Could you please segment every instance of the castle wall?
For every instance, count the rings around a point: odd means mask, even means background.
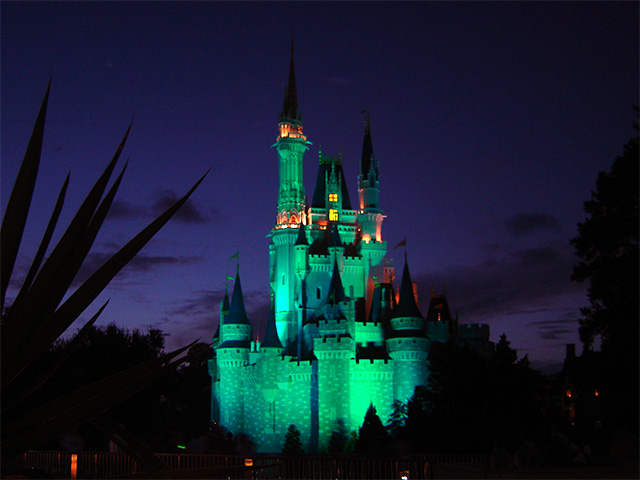
[[[333,432],[338,432],[351,424],[351,410],[349,370],[350,360],[354,357],[355,349],[354,340],[350,337],[325,336],[314,339],[314,352],[318,360],[318,440],[320,446],[326,446]]]
[[[391,412],[391,406],[393,402],[393,363],[387,360],[376,359],[372,360],[352,360],[350,366],[350,397],[351,423],[347,431],[358,430],[362,425],[365,414],[370,404],[374,405],[381,420],[385,424]]]
[[[246,361],[244,349],[226,348],[219,348],[217,352],[217,358],[220,377],[219,387],[220,403],[220,423],[233,432],[240,432],[244,430],[244,395],[243,372]]]
[[[428,340],[425,338],[408,338],[406,337],[387,340],[387,347],[390,355],[393,360],[394,370],[393,378],[394,396],[394,400],[398,400],[404,403],[408,401],[413,395],[416,386],[422,385],[426,386],[429,373],[429,364],[427,360],[428,348]]]

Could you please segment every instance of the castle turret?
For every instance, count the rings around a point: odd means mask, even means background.
[[[376,242],[382,242],[381,229],[382,221],[384,217],[379,207],[379,191],[380,193],[378,164],[374,156],[371,137],[369,113],[368,112],[365,121],[365,130],[362,153],[358,178],[360,209],[358,217],[358,222],[360,223],[363,242],[368,243],[371,241]]]
[[[244,427],[244,386],[242,381],[244,368],[248,363],[251,346],[251,325],[247,316],[243,298],[239,272],[238,272],[235,279],[234,288],[228,314],[224,317],[224,322],[220,328],[220,333],[223,340],[216,350],[216,358],[220,379],[220,422],[233,432],[242,432]]]
[[[394,399],[405,403],[413,394],[416,386],[426,385],[429,372],[427,359],[429,343],[424,330],[424,320],[418,308],[407,262],[405,257],[405,262],[398,304],[395,309],[391,321],[391,325],[386,342],[388,352],[394,363]]]

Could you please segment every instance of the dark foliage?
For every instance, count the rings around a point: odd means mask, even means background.
[[[299,454],[303,453],[302,443],[300,437],[301,436],[300,432],[295,425],[291,424],[288,428],[285,436],[285,440],[282,452],[284,454],[290,455],[295,454]]]
[[[610,172],[601,172],[598,176],[592,198],[583,205],[588,217],[584,222],[578,224],[578,236],[571,240],[576,254],[581,260],[574,268],[572,278],[577,281],[588,281],[588,297],[590,305],[582,309],[583,318],[580,323],[580,337],[587,349],[591,347],[595,336],[602,335],[602,349],[632,348],[637,351],[639,311],[638,252],[639,224],[638,219],[639,177],[639,145],[637,135],[625,145],[623,155],[614,160]]]
[[[363,454],[388,455],[391,442],[390,436],[381,421],[374,406],[371,404],[366,412],[363,423],[359,430],[354,452]]]
[[[186,445],[191,440],[207,434],[209,423],[210,380],[207,369],[207,359],[211,357],[212,351],[208,344],[200,343],[193,345],[189,351],[189,361],[150,386],[111,408],[102,417],[121,426],[156,451],[170,452],[177,451],[176,444]],[[26,411],[48,398],[56,398],[105,377],[161,355],[164,347],[164,335],[159,329],[151,329],[146,332],[130,331],[112,324],[105,327],[91,327],[85,332],[83,340],[75,347],[67,360],[49,380],[17,412]],[[85,450],[108,451],[109,436],[86,423],[80,427],[78,432],[84,441]],[[59,340],[45,355],[31,366],[23,377],[28,378],[62,355],[72,340]],[[51,443],[51,449],[58,446]]]
[[[523,438],[535,438],[543,424],[542,414],[537,394],[542,378],[529,367],[526,358],[516,363],[517,356],[503,334],[492,359],[485,359],[471,349],[448,345],[443,348],[439,357],[432,359],[429,387],[418,387],[407,405],[407,417],[405,426],[399,430],[398,437],[416,453],[489,453],[494,444],[517,445]]]
[[[584,222],[578,224],[578,236],[570,240],[580,261],[574,268],[572,279],[581,282],[587,282],[589,306],[580,309],[583,317],[580,321],[580,338],[584,345],[584,353],[601,365],[596,370],[604,373],[598,377],[590,373],[591,381],[600,388],[600,401],[607,404],[608,421],[615,427],[628,428],[634,435],[638,435],[639,373],[639,326],[640,322],[639,247],[639,219],[638,214],[639,200],[639,138],[637,134],[624,147],[624,153],[615,159],[609,172],[600,172],[591,199],[585,202],[584,207],[587,217]],[[597,337],[601,338],[601,352],[590,352]],[[639,125],[635,122],[636,132]]]

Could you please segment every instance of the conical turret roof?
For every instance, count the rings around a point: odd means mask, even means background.
[[[275,314],[273,302],[272,302],[268,317],[265,335],[263,342],[261,344],[261,348],[283,348],[282,344],[277,333],[277,330],[275,320]]]
[[[343,246],[338,229],[337,225],[334,224],[332,227],[331,236],[329,247],[339,247]]]
[[[245,308],[239,272],[238,272],[235,279],[234,287],[231,302],[229,307],[229,311],[224,320],[225,324],[250,324]]]
[[[417,318],[422,316],[417,306],[413,290],[413,286],[410,275],[408,263],[405,255],[405,262],[401,286],[399,294],[399,300],[394,312],[393,318],[406,317],[412,317]]]
[[[346,297],[343,285],[341,279],[337,261],[334,261],[334,266],[332,275],[327,299],[327,303],[334,305],[346,301]]]
[[[301,245],[303,245],[308,246],[309,244],[306,235],[305,229],[305,225],[301,223],[300,222],[297,238],[295,244],[296,246]]]

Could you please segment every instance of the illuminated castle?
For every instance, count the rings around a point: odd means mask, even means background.
[[[303,183],[303,155],[311,144],[303,133],[302,120],[298,110],[293,53],[292,49],[288,83],[279,120],[279,133],[274,146],[278,155],[279,175],[276,221],[269,235],[269,275],[272,297],[272,305],[263,342],[256,341],[244,305],[239,273],[236,277],[231,301],[226,293],[220,310],[220,325],[213,338],[214,358],[208,362],[212,382],[212,419],[235,434],[245,434],[264,452],[281,452],[288,425],[294,424],[300,432],[305,452],[325,450],[333,432],[346,433],[359,428],[369,405],[373,404],[384,423],[395,400],[406,402],[412,395],[416,386],[428,384],[430,348],[433,342],[446,342],[455,336],[480,349],[490,341],[487,325],[460,326],[452,319],[445,295],[432,295],[426,318],[420,313],[406,258],[398,294],[393,289],[395,272],[391,261],[386,258],[387,244],[382,238],[383,213],[379,205],[379,165],[374,156],[369,122],[367,116],[358,179],[358,204],[352,205],[344,175],[341,156],[319,155],[319,170],[310,204]]]

